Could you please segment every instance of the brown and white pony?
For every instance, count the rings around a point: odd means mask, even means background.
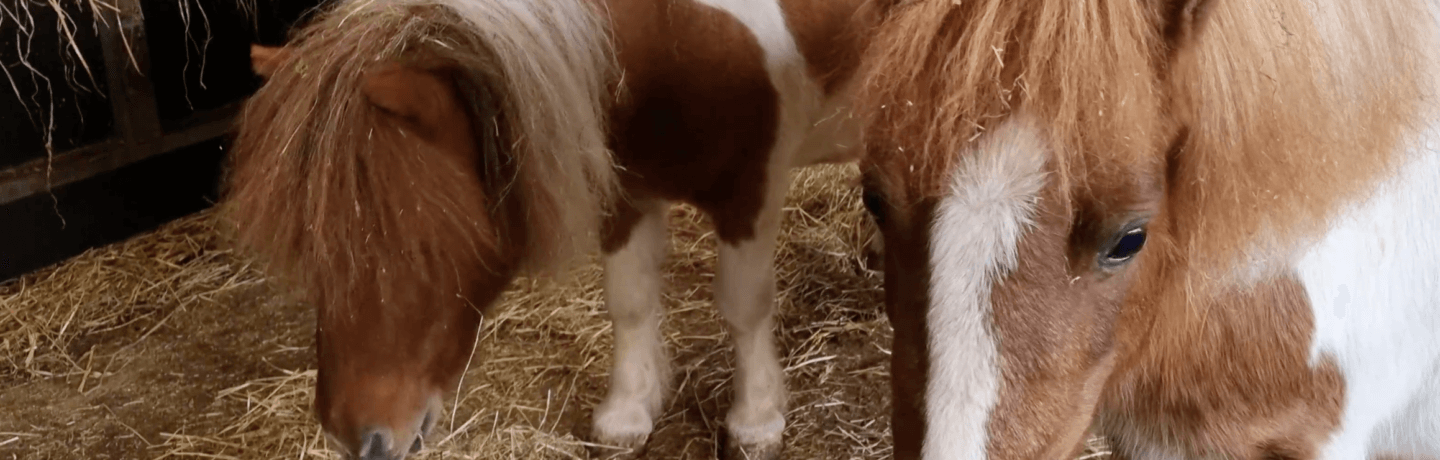
[[[246,108],[235,144],[227,203],[238,241],[294,280],[319,309],[316,412],[339,451],[361,458],[398,458],[421,446],[421,438],[437,418],[442,393],[454,389],[472,347],[480,317],[517,274],[553,270],[599,243],[604,253],[605,300],[614,324],[615,358],[608,395],[594,413],[593,435],[602,443],[632,448],[642,445],[654,428],[670,378],[659,328],[668,203],[691,202],[713,218],[720,244],[714,297],[736,345],[735,397],[726,421],[728,456],[771,457],[780,451],[786,395],[773,334],[773,252],[790,168],[814,163],[848,161],[858,155],[858,129],[843,110],[861,49],[860,0],[346,0],[305,28],[284,48],[255,48],[255,68],[270,78]]]
[[[896,336],[893,352],[895,457],[901,459],[1071,459],[1089,428],[1107,437],[1118,458],[1313,459],[1440,458],[1440,173],[1436,1],[1421,0],[878,0],[881,24],[864,56],[855,108],[864,125],[866,201],[884,233],[886,302]]]

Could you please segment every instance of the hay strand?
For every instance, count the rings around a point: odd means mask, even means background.
[[[81,415],[44,426],[47,415],[0,421],[0,458],[68,458],[101,456],[160,459],[336,459],[310,410],[314,386],[313,311],[278,295],[248,261],[229,252],[211,226],[211,213],[202,213],[126,242],[96,250],[0,286],[0,414],[27,403]],[[777,257],[779,335],[790,396],[787,457],[799,459],[881,459],[890,457],[888,350],[891,332],[883,313],[881,275],[870,268],[864,250],[874,236],[860,203],[855,166],[822,166],[798,172],[787,205]],[[601,300],[599,266],[591,263],[564,280],[519,279],[478,333],[474,358],[449,406],[451,419],[428,438],[418,459],[585,459],[589,445],[576,434],[588,431],[589,412],[603,396],[610,362],[611,333]],[[710,286],[716,254],[715,239],[702,215],[689,206],[671,211],[672,254],[667,262],[662,333],[674,359],[676,388],[649,446],[648,458],[714,459],[715,437],[729,404],[732,357],[728,335],[712,304]],[[185,377],[128,378],[135,368],[168,348],[183,348],[190,361],[224,360],[201,378]],[[63,389],[57,396],[29,399],[17,397],[52,384]],[[197,317],[220,318],[232,328],[206,326]],[[250,335],[223,343],[256,324],[264,325]],[[127,388],[144,396],[113,397]],[[105,446],[129,442],[119,451]]]

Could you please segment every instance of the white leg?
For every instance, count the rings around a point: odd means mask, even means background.
[[[726,455],[741,458],[766,458],[778,454],[784,428],[785,396],[784,378],[773,334],[775,304],[774,254],[786,183],[783,171],[781,180],[771,180],[766,202],[757,220],[753,239],[732,244],[720,244],[714,301],[728,325],[735,347],[734,401],[725,422],[732,444]],[[738,447],[745,452],[735,452]]]
[[[599,443],[637,449],[644,444],[660,415],[669,379],[669,362],[665,354],[659,328],[662,288],[661,265],[665,256],[668,239],[665,221],[666,202],[653,202],[640,208],[643,215],[633,229],[628,240],[620,249],[606,256],[604,261],[605,301],[613,326],[615,352],[608,395],[594,413],[594,437]]]

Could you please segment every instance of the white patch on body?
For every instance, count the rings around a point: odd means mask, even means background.
[[[765,59],[764,66],[771,82],[779,96],[778,128],[775,145],[771,154],[772,165],[781,168],[782,173],[790,168],[825,162],[843,162],[857,159],[860,127],[849,114],[850,85],[833,98],[826,99],[820,84],[809,75],[807,64],[786,21],[780,1],[773,0],[694,0],[698,3],[727,12],[751,31],[762,49]]]
[[[791,168],[821,161],[848,161],[849,149],[858,144],[858,129],[844,110],[849,98],[841,97],[827,102],[819,85],[810,77],[805,60],[787,24],[779,1],[695,0],[700,4],[726,12],[752,32],[763,53],[767,74],[778,95],[776,138],[770,152],[765,187],[765,201],[754,224],[755,234],[751,240],[720,245],[715,284],[715,302],[730,329],[736,352],[735,397],[726,420],[727,431],[742,449],[778,447],[784,431],[785,395],[784,377],[774,339],[774,251]]]
[[[941,199],[932,231],[930,304],[927,313],[930,373],[925,393],[926,429],[922,451],[925,460],[986,459],[988,419],[998,399],[1001,383],[997,340],[991,324],[991,286],[1016,266],[1018,244],[1031,225],[1036,201],[1044,182],[1045,147],[1037,131],[1022,118],[1013,118],[991,133],[975,151],[962,153],[965,157],[955,173],[949,196]]]
[[[662,282],[661,271],[668,241],[665,220],[668,205],[660,202],[641,203],[643,215],[633,229],[625,245],[604,259],[604,289],[605,303],[613,325],[615,355],[610,377],[610,386],[605,399],[594,413],[594,434],[598,442],[629,448],[639,447],[647,438],[661,414],[662,404],[669,381],[668,359],[665,355],[659,325],[662,312]]]
[[[755,238],[733,244],[720,243],[714,287],[715,304],[726,322],[735,347],[735,376],[733,380],[735,396],[726,419],[727,430],[738,446],[747,449],[766,449],[780,446],[785,424],[786,395],[783,372],[774,340],[775,285],[774,256],[785,192],[788,188],[788,174],[782,170],[777,179],[768,181],[766,201],[755,224]]]
[[[1440,459],[1440,179],[1440,129],[1433,125],[1417,148],[1410,152],[1397,174],[1339,218],[1323,239],[1301,258],[1296,268],[1307,290],[1316,328],[1311,349],[1312,362],[1324,357],[1334,359],[1345,379],[1344,411],[1339,429],[1333,434],[1321,458],[1332,460],[1373,458],[1373,454],[1400,453]]]
[[[1371,451],[1378,454],[1386,454],[1394,458],[1410,458],[1415,459],[1440,458],[1440,363],[1429,370],[1425,383],[1400,411],[1375,428],[1371,438]]]

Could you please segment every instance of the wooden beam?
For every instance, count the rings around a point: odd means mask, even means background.
[[[44,158],[34,160],[0,171],[0,205],[9,203],[102,174],[162,153],[182,148],[224,135],[230,128],[243,103],[237,102],[215,109],[196,113],[185,120],[178,129],[165,134],[159,115],[152,82],[146,76],[150,71],[149,47],[146,37],[140,0],[116,0],[117,19],[99,22],[99,33],[106,66],[108,93],[115,122],[115,132],[110,139]]]
[[[55,155],[53,159],[37,159],[0,171],[0,206],[49,190],[84,180],[160,153],[176,150],[224,135],[230,130],[244,102],[236,102],[219,108],[198,113],[188,118],[184,128],[164,135],[157,141],[151,141],[154,148],[137,154],[121,137],[86,146]]]
[[[150,71],[150,54],[144,26],[144,17],[139,0],[116,0],[115,5],[118,9],[116,21],[103,23],[100,36],[107,72],[109,93],[117,132],[123,140],[126,147],[124,154],[119,156],[122,165],[156,153],[163,131],[152,84],[146,76]]]

